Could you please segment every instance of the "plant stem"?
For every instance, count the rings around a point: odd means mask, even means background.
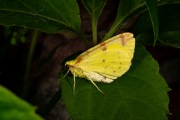
[[[92,19],[92,24],[93,38],[93,44],[96,45],[97,43],[97,23],[94,17]]]
[[[34,53],[36,43],[38,34],[38,30],[34,30],[31,41],[29,50],[26,64],[25,71],[23,89],[22,95],[24,99],[27,95],[28,91],[31,84],[30,80],[29,82],[29,77],[32,61],[32,60]]]

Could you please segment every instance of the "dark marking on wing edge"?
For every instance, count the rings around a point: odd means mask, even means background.
[[[106,44],[107,43],[103,42],[99,44],[103,52],[104,51],[107,49]]]
[[[90,56],[89,55],[90,52],[88,50],[84,52],[86,52],[86,55]]]
[[[82,58],[80,57],[75,59],[77,59],[77,60],[75,64],[79,64],[82,60]]]
[[[123,46],[125,46],[124,35],[122,34],[121,33],[119,37],[121,38],[119,39],[123,39],[121,41]]]

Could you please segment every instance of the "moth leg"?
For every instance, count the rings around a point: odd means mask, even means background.
[[[105,94],[101,91],[103,90],[100,90],[100,89],[93,81],[88,75],[87,77],[91,82],[98,90],[100,92],[103,94]]]
[[[73,74],[74,85],[73,83],[73,96],[75,92],[75,82],[76,84],[75,77],[75,71]]]

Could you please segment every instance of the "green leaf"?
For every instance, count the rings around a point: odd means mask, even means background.
[[[58,32],[64,29],[72,30],[78,32],[76,33],[80,33],[80,20],[79,9],[76,0],[38,0],[34,1],[24,0],[18,0],[14,1],[10,0],[0,0],[0,24],[3,25],[13,26],[16,25],[25,27],[30,28],[38,29],[45,32],[49,32],[53,33]]]
[[[93,40],[94,44],[97,44],[97,23],[100,15],[105,5],[106,1],[107,0],[80,0],[82,1],[84,5],[91,17],[92,21],[92,26],[93,36]]]
[[[172,3],[170,4],[162,4],[158,6],[159,24],[159,40],[158,38],[157,44],[161,43],[162,46],[162,44],[164,45],[176,47],[179,47],[179,37],[178,33],[180,30],[180,12],[179,14],[180,3]],[[137,35],[137,42],[142,44],[151,45],[153,44],[154,38],[152,37],[153,35],[153,29],[150,17],[148,12],[144,12],[139,18],[135,25],[134,24],[133,30],[132,30],[135,35],[136,37]],[[173,34],[175,35],[173,39]],[[167,35],[164,34],[168,33],[167,34]]]
[[[141,46],[137,44],[135,51],[135,55],[133,59],[131,68],[127,73],[120,77],[110,84],[106,83],[97,83],[97,86],[105,93],[104,95],[101,93],[87,80],[79,78],[76,78],[76,86],[75,93],[76,94],[72,95],[73,81],[73,76],[71,75],[66,76],[65,79],[61,80],[62,94],[62,98],[69,113],[72,118],[78,120],[128,120],[167,120],[168,109],[168,105],[169,99],[167,93],[169,89],[164,79],[158,73],[159,68],[157,63],[147,51]],[[63,74],[60,75],[63,76]]]
[[[106,0],[81,0],[86,8],[88,12],[91,16],[94,20],[95,18],[96,23],[103,9],[106,2]]]
[[[146,33],[147,33],[151,32],[153,35],[152,25],[150,17],[148,12],[147,11],[145,12],[143,14],[142,13],[140,17],[139,15],[139,17],[132,29],[132,34],[133,32],[135,36],[139,34]]]
[[[155,0],[145,0],[146,2],[146,3],[148,10],[151,20],[152,26],[153,26],[154,38],[154,44],[155,46],[158,37],[159,29],[159,24],[157,10],[157,4]]]
[[[169,46],[180,48],[180,31],[169,31],[167,32],[161,32],[161,34],[159,36],[159,41],[163,44]]]
[[[145,33],[141,33],[136,36],[136,42],[146,46],[149,45],[147,46],[152,46],[153,45],[154,35],[153,37],[153,32],[148,32],[150,33],[146,32]],[[157,44],[156,43],[156,45],[157,45]]]
[[[180,9],[180,0],[179,3],[163,4],[158,6],[159,21],[160,25],[160,32],[169,31],[180,31],[180,11],[179,13]]]
[[[26,102],[16,96],[11,92],[2,86],[0,86],[0,120],[41,120],[43,119],[39,116],[35,114],[35,107],[33,107]]]
[[[145,4],[144,0],[135,0],[137,1],[131,0],[121,0],[119,3],[117,14],[116,18],[111,28],[104,38],[102,39],[105,40],[111,37],[120,27],[123,23],[124,22],[134,15],[134,14],[138,14],[141,10],[141,13],[144,8],[145,10]]]

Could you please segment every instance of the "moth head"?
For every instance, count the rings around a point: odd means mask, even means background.
[[[67,66],[68,68],[71,72],[73,75],[75,72],[75,76],[81,76],[82,77],[83,76],[83,72],[81,68],[80,69],[77,63],[76,65],[77,61],[75,60],[70,60],[72,61],[67,61],[65,64],[66,68]]]
[[[68,60],[65,64],[66,67],[70,68],[70,67],[75,65],[75,61],[73,60],[69,61]]]

